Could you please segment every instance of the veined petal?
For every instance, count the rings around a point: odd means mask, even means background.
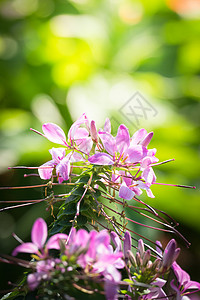
[[[78,120],[74,122],[70,128],[68,134],[68,139],[71,141],[75,139],[76,138],[76,134],[77,130],[80,126],[80,125],[85,124],[86,124],[86,125],[89,129],[89,122],[87,117],[85,113],[83,113],[80,118],[76,119]]]
[[[31,234],[32,241],[39,249],[43,248],[45,242],[47,238],[47,226],[46,222],[41,218],[38,218],[34,223]]]
[[[143,127],[142,129],[140,129],[134,133],[134,135],[132,137],[131,144],[134,143],[132,144],[137,144],[146,136],[147,132]]]
[[[127,160],[126,161],[126,162],[133,163],[140,162],[147,154],[147,149],[140,145],[132,145],[134,146],[130,146],[127,150],[124,155],[125,157],[128,156]]]
[[[60,161],[60,162],[56,167],[56,171],[57,175],[63,179],[63,180],[67,180],[69,179],[70,169],[70,163],[69,158],[70,160],[70,154],[68,154],[65,158]]]
[[[119,190],[119,197],[127,200],[130,200],[134,197],[135,193],[123,182]]]
[[[54,148],[53,146],[53,148],[49,150],[50,154],[52,155],[52,159],[56,162],[59,163],[61,159],[62,160],[65,156],[66,150],[65,148]]]
[[[192,289],[196,289],[200,290],[200,283],[195,281],[191,281],[187,283],[186,283],[184,287],[184,290]]]
[[[111,132],[111,123],[109,118],[106,118],[106,120],[104,126],[104,131],[110,134]]]
[[[77,127],[75,133],[74,131],[73,140],[77,141],[76,140],[85,138],[89,136],[89,133],[87,129],[85,128],[83,128]]]
[[[54,160],[50,160],[52,161],[49,161],[45,163],[38,168],[38,171],[40,178],[46,180],[51,178],[53,169],[55,165],[55,164]]]
[[[46,138],[55,143],[61,144],[62,145],[66,145],[66,137],[64,131],[57,125],[53,123],[47,123],[43,124],[42,128]]]
[[[116,145],[119,152],[121,154],[129,147],[130,143],[130,137],[128,128],[124,125],[123,124],[119,126],[116,138]]]
[[[105,149],[109,154],[113,156],[114,155],[116,150],[117,150],[116,147],[116,139],[110,134],[106,132],[103,132],[99,131],[99,136],[102,142]]]
[[[79,150],[87,154],[89,154],[92,148],[93,143],[91,137],[85,137],[87,138],[80,139],[76,141],[76,143],[78,147]]]
[[[85,161],[85,160],[81,154],[76,152],[75,152],[71,155],[70,160],[70,162],[73,162],[71,163],[81,161]]]
[[[30,243],[24,243],[16,247],[12,253],[13,256],[16,256],[19,252],[26,253],[37,253],[38,249],[38,248],[35,244],[28,242]]]
[[[153,184],[156,180],[156,177],[154,172],[152,168],[151,167],[147,167],[142,173],[142,178],[144,178],[145,182],[149,184],[149,185]]]
[[[68,238],[68,235],[61,233],[57,233],[59,234],[56,234],[49,238],[48,243],[47,241],[46,248],[49,249],[60,249],[59,240],[65,240],[65,242]]]
[[[114,164],[114,162],[111,157],[111,156],[105,153],[98,153],[96,154],[92,155],[94,156],[89,157],[88,161],[92,164],[101,165],[110,165]]]

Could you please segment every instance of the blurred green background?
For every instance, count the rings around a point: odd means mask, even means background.
[[[24,170],[8,170],[8,167],[17,165],[38,166],[51,158],[48,149],[54,145],[29,130],[30,127],[40,130],[43,122],[53,122],[61,126],[66,131],[74,120],[84,112],[101,127],[106,117],[110,117],[115,127],[122,122],[129,127],[131,135],[138,128],[144,127],[148,130],[153,130],[155,134],[150,146],[158,148],[157,157],[161,160],[175,158],[175,162],[154,168],[159,182],[195,185],[196,190],[154,185],[152,189],[156,199],[143,198],[150,204],[169,213],[180,223],[179,229],[192,244],[189,250],[183,249],[179,261],[182,267],[189,271],[193,280],[200,280],[200,221],[199,180],[200,72],[200,0],[194,0],[69,0],[1,0],[0,5],[0,172],[1,186],[12,186],[36,184],[42,183],[37,177],[23,177]],[[14,231],[24,240],[28,241],[31,227],[35,219],[40,216],[53,221],[44,203],[8,210],[0,212],[0,252],[10,254],[17,243],[11,235]],[[1,201],[10,200],[40,199],[44,197],[44,188],[9,191],[0,190]],[[16,281],[16,273],[20,273],[21,268],[1,264],[0,281],[1,289],[8,289],[7,280]],[[158,237],[164,242],[171,237],[162,235]]]

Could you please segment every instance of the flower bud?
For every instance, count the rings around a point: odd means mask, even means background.
[[[90,124],[90,132],[92,139],[95,143],[98,143],[98,135],[95,123],[96,122],[92,120]]]
[[[141,239],[139,239],[138,242],[138,250],[140,254],[141,257],[143,257],[145,251],[144,246],[143,240]]]
[[[136,255],[136,260],[138,267],[141,267],[142,265],[142,260],[139,252],[137,252]]]
[[[149,250],[145,251],[143,258],[143,266],[146,266],[150,259],[151,255],[151,251],[148,249]]]
[[[127,255],[133,267],[136,268],[137,266],[136,259],[133,253],[129,250],[127,251]]]
[[[125,259],[128,258],[128,251],[132,250],[131,249],[131,236],[129,232],[127,231],[126,230],[124,237],[124,248],[123,246],[124,255]]]
[[[171,266],[172,264],[177,258],[180,252],[180,248],[176,248],[177,246],[176,241],[173,239],[171,239],[167,245],[164,251],[163,258],[162,267],[163,271],[167,271]]]

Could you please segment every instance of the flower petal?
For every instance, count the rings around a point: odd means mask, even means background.
[[[93,143],[91,137],[85,137],[87,138],[79,139],[77,140],[76,143],[78,147],[78,149],[87,154],[89,154],[92,148]]]
[[[132,163],[140,162],[147,154],[147,149],[140,145],[132,145],[134,146],[130,146],[125,153],[125,156],[129,156],[128,157],[126,161]]]
[[[53,169],[55,165],[55,164],[54,160],[50,160],[52,161],[49,161],[45,163],[38,168],[38,171],[40,178],[46,180],[51,178]]]
[[[119,197],[127,200],[131,200],[134,196],[135,194],[131,189],[127,187],[127,185],[123,182],[119,190]]]
[[[38,218],[34,223],[31,234],[32,241],[39,249],[43,248],[45,242],[47,238],[47,226],[46,222],[41,218]]]
[[[52,159],[56,162],[59,163],[61,159],[62,160],[65,156],[66,150],[65,148],[54,148],[53,146],[53,148],[49,150],[50,154],[52,155]]]
[[[69,179],[70,169],[70,163],[69,158],[70,160],[70,154],[68,154],[65,158],[60,161],[60,162],[56,167],[56,172],[59,177],[59,182],[60,184],[63,180],[67,180]]]
[[[58,249],[58,250],[60,249],[59,240],[66,240],[68,239],[68,235],[61,233],[57,233],[59,234],[56,234],[49,238],[48,243],[47,241],[46,248],[49,249]]]
[[[134,133],[134,135],[132,137],[131,144],[137,144],[146,136],[147,132],[143,127],[142,129],[140,129]]]
[[[52,142],[57,143],[62,145],[66,145],[66,137],[64,131],[57,125],[53,123],[46,123],[44,124],[43,124],[42,128],[46,138],[50,140]]]
[[[110,134],[106,132],[99,131],[99,136],[102,142],[105,149],[110,155],[114,155],[116,150],[116,139]]]
[[[104,126],[104,131],[108,133],[111,133],[111,123],[109,118],[106,118],[106,120]]]
[[[121,154],[129,147],[130,143],[130,137],[128,128],[124,125],[123,124],[119,126],[116,138],[116,145],[119,152]]]
[[[12,253],[13,256],[16,256],[19,252],[28,253],[37,253],[38,249],[38,248],[35,244],[28,242],[30,243],[24,243],[15,248],[13,252]]]
[[[89,157],[88,161],[92,164],[101,165],[113,165],[114,163],[114,162],[111,157],[111,156],[105,153],[98,153],[96,154],[92,155],[94,156]]]

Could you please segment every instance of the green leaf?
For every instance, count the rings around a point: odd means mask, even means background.
[[[105,185],[102,181],[97,180],[95,183],[96,184],[98,184],[103,190],[107,191],[107,189]]]

